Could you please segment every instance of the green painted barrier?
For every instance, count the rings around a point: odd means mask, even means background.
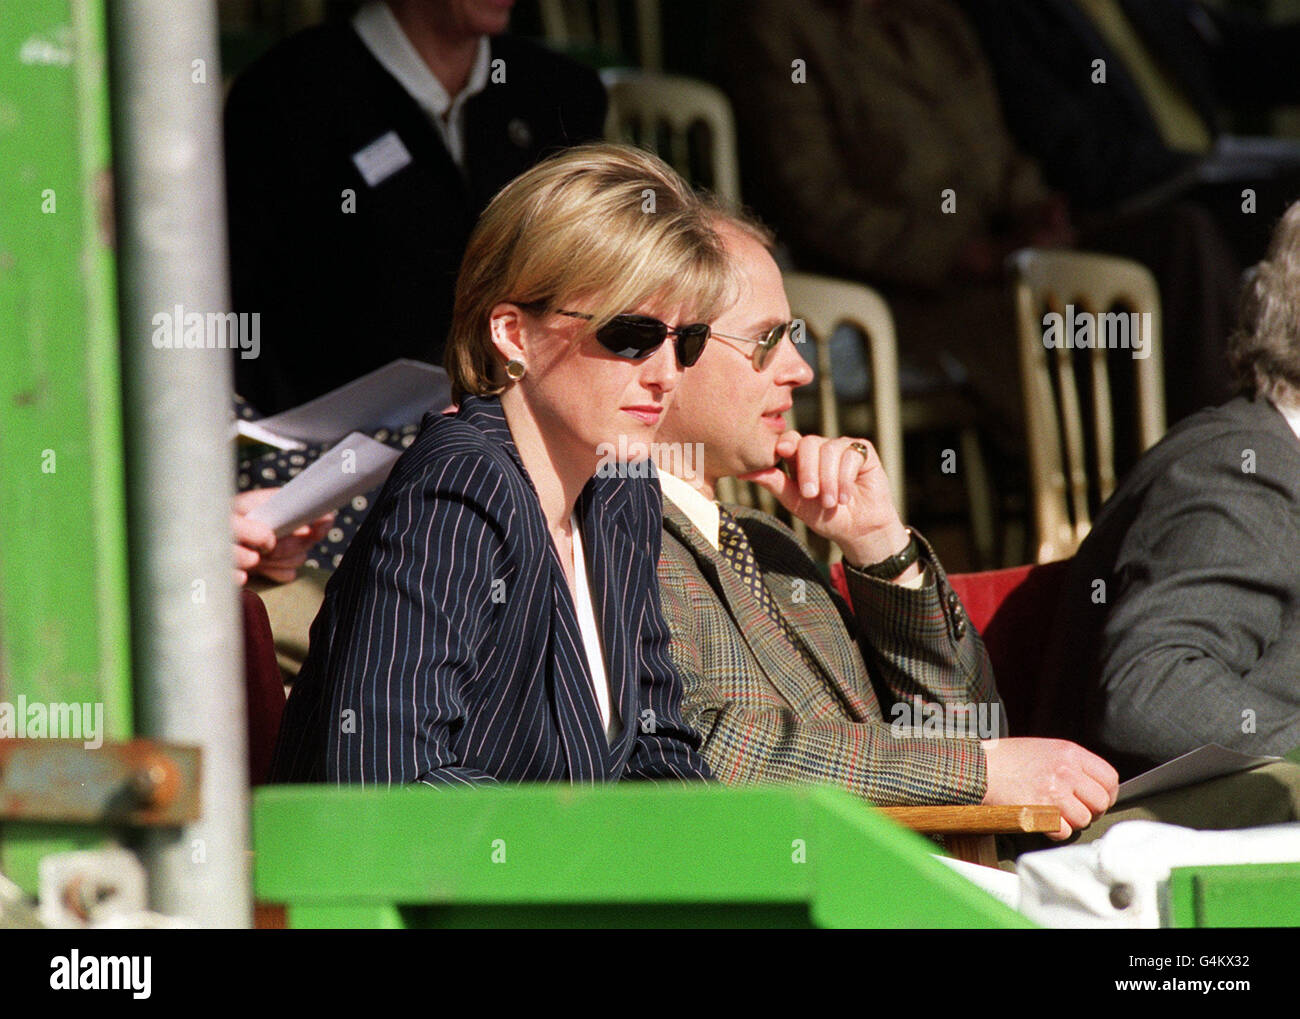
[[[1300,863],[1280,864],[1243,864],[1176,868],[1171,873],[1169,884],[1171,927],[1300,927]]]
[[[260,902],[284,904],[293,927],[598,926],[1028,927],[1029,922],[931,857],[936,847],[836,788],[731,788],[628,784],[595,788],[543,786],[437,790],[425,788],[378,790],[313,786],[262,788],[254,796],[255,893]]]

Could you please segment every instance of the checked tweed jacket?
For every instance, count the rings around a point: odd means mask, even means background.
[[[665,533],[659,568],[663,612],[672,633],[670,652],[685,685],[683,709],[686,722],[704,737],[702,753],[716,777],[729,785],[827,783],[839,785],[877,805],[980,803],[986,790],[985,756],[976,739],[915,734],[895,735],[890,725],[893,704],[974,702],[997,703],[999,724],[1003,716],[987,654],[928,544],[918,536],[934,582],[916,591],[847,570],[854,612],[833,591],[794,534],[772,516],[739,506],[727,506],[747,535],[775,602],[820,667],[815,672],[790,645],[729,562],[715,550],[671,500],[664,498]]]

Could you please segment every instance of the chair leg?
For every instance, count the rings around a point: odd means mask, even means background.
[[[988,569],[994,565],[996,535],[994,498],[988,470],[984,460],[977,428],[971,426],[962,429],[959,437],[968,497],[973,543],[973,552],[976,569]]]
[[[943,839],[945,847],[954,858],[967,862],[994,868],[998,868],[998,863],[995,836],[985,834],[946,834]]]

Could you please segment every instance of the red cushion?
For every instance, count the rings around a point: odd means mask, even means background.
[[[267,783],[272,758],[285,705],[284,683],[277,660],[269,618],[264,604],[257,594],[245,588],[240,591],[244,631],[249,770],[251,784],[255,786]]]
[[[970,619],[982,636],[994,669],[998,690],[1006,707],[1013,735],[1032,735],[1027,729],[1035,704],[1035,697],[1043,682],[1041,671],[1061,591],[1069,570],[1070,560],[976,573],[950,575],[948,579],[963,603]]]
[[[948,580],[963,604],[969,618],[984,640],[995,674],[998,690],[1006,707],[1013,735],[1030,735],[1026,728],[1033,712],[1035,695],[1041,684],[1040,673],[1060,593],[1068,573],[1070,559],[1046,564],[1034,564],[977,573],[949,575]],[[838,563],[831,567],[832,584],[851,604],[842,565]]]

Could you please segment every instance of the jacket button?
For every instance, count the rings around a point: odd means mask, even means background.
[[[954,624],[954,634],[959,639],[963,638],[966,632],[966,623],[964,618],[958,617]]]

